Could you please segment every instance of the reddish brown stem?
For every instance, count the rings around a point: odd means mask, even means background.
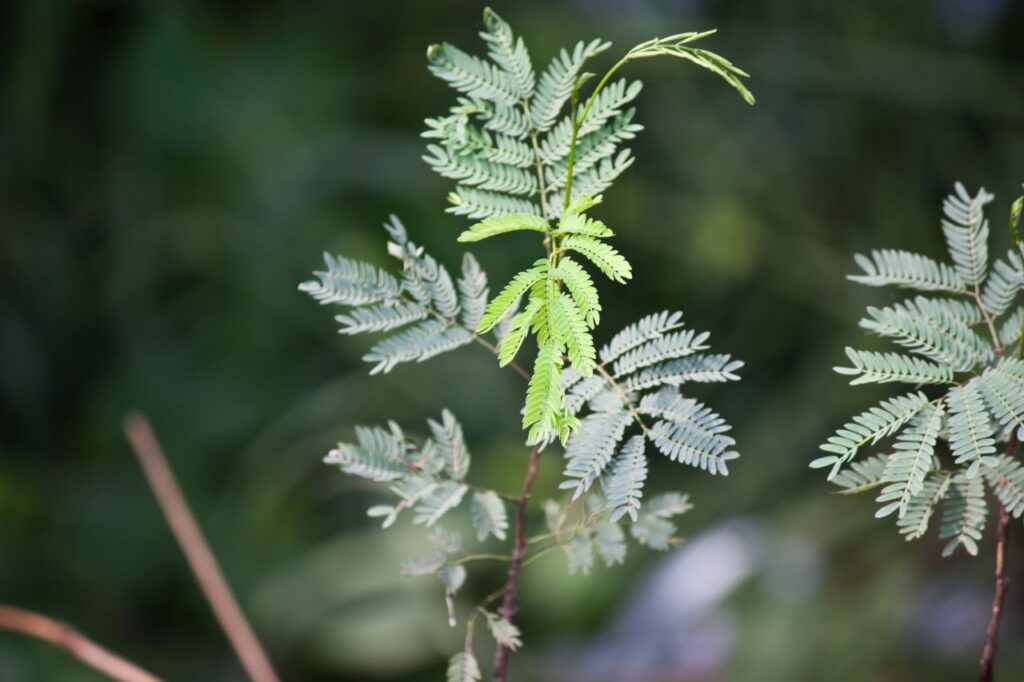
[[[992,608],[991,619],[987,631],[985,644],[980,662],[979,682],[991,682],[994,678],[994,666],[998,645],[998,638],[1009,582],[1006,570],[1006,556],[1010,515],[1006,507],[1000,504],[997,537],[995,578],[996,586]]]
[[[523,562],[527,550],[526,521],[527,509],[533,486],[538,470],[541,451],[541,445],[536,445],[531,452],[520,496],[516,501],[515,540],[511,560],[509,564],[502,603],[498,613],[505,619],[510,620],[517,610],[516,599]],[[494,660],[494,682],[507,682],[510,651],[509,647],[499,644],[496,650]]]
[[[11,606],[0,604],[0,629],[11,631],[41,640],[66,652],[88,666],[112,679],[122,682],[160,682],[159,678],[87,638],[73,626],[37,613]]]
[[[147,418],[138,413],[131,413],[124,420],[124,430],[175,538],[183,552],[199,586],[252,682],[278,682],[277,676],[264,650],[241,610],[179,487]]]

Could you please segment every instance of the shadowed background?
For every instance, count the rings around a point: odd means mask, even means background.
[[[463,249],[453,239],[467,221],[443,213],[448,185],[422,163],[421,120],[445,111],[451,91],[425,71],[425,46],[442,39],[479,52],[480,5],[468,2],[137,2],[47,0],[7,4],[0,16],[0,599],[65,619],[119,652],[171,680],[239,680],[241,673],[198,592],[118,429],[129,407],[147,411],[228,576],[286,680],[440,680],[445,656],[459,646],[434,580],[402,578],[398,566],[420,550],[419,533],[403,524],[384,534],[363,512],[379,495],[321,464],[322,455],[355,424],[395,419],[414,431],[446,405],[464,421],[479,482],[514,492],[526,461],[517,422],[520,381],[473,347],[371,379],[359,359],[372,340],[337,336],[331,314],[295,290],[326,250],[385,264],[383,220],[394,211],[429,252],[454,269]],[[940,559],[938,540],[904,544],[889,521],[875,521],[870,497],[840,498],[807,463],[833,428],[892,390],[848,387],[831,369],[862,336],[855,325],[864,305],[890,302],[902,294],[845,283],[853,252],[892,246],[941,256],[940,201],[956,179],[992,190],[993,250],[1006,249],[1005,215],[1024,178],[1024,8],[1009,0],[870,2],[659,0],[493,3],[527,43],[539,70],[559,47],[602,36],[615,44],[596,67],[648,36],[718,27],[708,45],[750,72],[758,104],[750,109],[726,86],[701,70],[665,59],[630,65],[627,76],[643,78],[635,165],[612,187],[600,212],[638,273],[627,288],[601,284],[605,308],[598,340],[649,311],[681,308],[691,326],[712,331],[712,347],[747,361],[742,383],[696,390],[733,423],[742,456],[724,480],[655,460],[653,486],[690,491],[697,508],[681,520],[688,543],[668,556],[633,550],[626,566],[570,579],[557,553],[526,571],[520,620],[528,649],[512,663],[518,680],[630,680],[964,680],[973,675],[993,589],[991,532],[979,558]],[[0,633],[0,680],[97,680],[95,675],[43,645]],[[1011,591],[1000,669],[1024,671],[1024,527],[1011,526]],[[510,240],[473,249],[496,286],[537,253],[533,240]],[[497,567],[483,567],[472,578],[465,596],[484,595],[501,582]],[[549,457],[537,485],[540,498],[557,488],[561,465]]]

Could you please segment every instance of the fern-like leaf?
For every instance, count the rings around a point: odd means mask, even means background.
[[[464,479],[470,466],[470,455],[463,434],[462,427],[449,410],[443,410],[441,421],[427,420],[433,436],[433,440],[437,444],[444,462],[444,470],[451,479],[459,481]]]
[[[564,546],[568,561],[568,571],[570,575],[589,575],[595,563],[593,538],[591,532],[587,529],[580,529]]]
[[[1020,518],[1024,513],[1024,466],[1015,458],[1005,455],[998,455],[996,466],[985,471],[985,476],[1000,502],[1014,518]]]
[[[643,507],[642,512],[645,517],[658,518],[666,519],[681,515],[691,510],[693,506],[689,501],[689,496],[687,495],[675,492],[670,492],[658,495],[650,499]]]
[[[663,55],[687,60],[716,74],[734,88],[747,103],[753,105],[755,101],[753,94],[748,90],[742,81],[748,74],[720,55],[705,49],[694,47],[690,44],[715,34],[715,30],[699,32],[689,32],[662,38],[656,38],[637,45],[627,53],[627,58],[646,58]]]
[[[490,56],[510,77],[515,86],[518,99],[522,100],[530,98],[534,92],[535,76],[529,55],[522,38],[515,38],[509,25],[488,7],[484,9],[484,18],[485,30],[480,36],[488,43]]]
[[[935,510],[940,501],[945,498],[953,478],[951,474],[940,472],[936,472],[928,476],[923,483],[920,491],[910,499],[904,515],[898,519],[897,525],[900,533],[909,541],[923,537],[926,533]]]
[[[664,386],[657,391],[643,396],[636,408],[637,412],[675,422],[685,422],[702,434],[709,435],[721,435],[732,429],[721,416],[705,405],[691,398],[686,398],[680,394],[678,387]]]
[[[998,334],[1000,342],[1004,347],[1009,347],[1019,343],[1024,322],[1024,306],[1018,306],[1011,315],[1006,318],[1000,327]]]
[[[388,338],[374,346],[363,358],[366,362],[376,363],[369,374],[386,373],[392,370],[399,363],[411,361],[423,361],[442,353],[472,342],[472,335],[466,330],[460,327],[454,327],[442,320],[431,319],[424,321]]]
[[[632,270],[628,261],[613,247],[587,235],[577,234],[571,234],[564,238],[560,244],[562,250],[574,251],[584,256],[598,267],[609,279],[621,283],[632,277]]]
[[[553,125],[564,105],[570,98],[574,85],[582,67],[586,61],[607,49],[610,43],[596,39],[588,43],[581,41],[577,43],[571,53],[564,49],[555,57],[538,79],[534,96],[530,106],[531,117],[538,132],[544,132]]]
[[[463,651],[452,656],[449,661],[446,673],[446,678],[447,682],[480,682],[482,677],[479,665],[473,654],[467,651]]]
[[[463,258],[461,278],[458,279],[459,305],[461,309],[461,325],[467,329],[475,329],[483,316],[488,298],[487,277],[477,261],[472,255],[467,253]]]
[[[713,475],[728,475],[727,462],[738,457],[738,453],[727,449],[735,442],[731,438],[715,434],[708,434],[694,428],[690,422],[672,422],[661,420],[654,424],[648,435],[654,445],[670,459],[702,469]]]
[[[346,315],[338,315],[334,318],[340,325],[339,334],[354,335],[369,332],[382,332],[389,331],[426,318],[429,313],[427,308],[417,302],[395,301],[369,306],[354,308]]]
[[[604,472],[612,458],[616,447],[633,418],[626,410],[621,409],[608,412],[597,412],[589,415],[582,420],[581,427],[568,441],[566,452],[567,463],[563,475],[568,479],[561,484],[560,488],[573,490],[573,500],[578,499]]]
[[[491,534],[498,540],[505,540],[508,527],[507,511],[504,503],[498,494],[493,491],[479,491],[474,493],[470,506],[471,516],[478,540],[482,542]]]
[[[560,345],[553,342],[540,344],[528,388],[523,417],[523,429],[529,429],[529,442],[536,443],[547,437],[550,432],[558,430],[564,411],[564,395],[561,384],[560,375],[563,363]]]
[[[850,466],[836,473],[829,481],[843,489],[840,494],[854,494],[871,490],[885,483],[885,473],[888,456],[876,456],[852,462]]]
[[[990,344],[970,328],[970,322],[963,320],[951,306],[920,297],[915,301],[907,301],[894,306],[880,309],[872,307],[867,308],[870,318],[861,319],[860,326],[895,340],[899,344],[940,364],[948,365],[958,371],[969,371],[979,364],[988,362],[993,357],[993,350]]]
[[[960,545],[974,557],[978,552],[977,542],[981,539],[986,522],[987,510],[982,477],[967,478],[964,474],[958,474],[953,478],[943,511],[940,538],[949,540],[942,550],[943,556],[950,556]]]
[[[677,386],[687,382],[710,383],[733,381],[740,379],[735,372],[741,368],[744,363],[724,354],[707,355],[697,354],[673,360],[646,368],[628,377],[623,384],[626,391],[635,391],[662,385]]]
[[[893,452],[887,463],[885,478],[889,484],[882,489],[876,501],[884,505],[876,512],[876,517],[880,518],[898,511],[900,519],[905,515],[912,498],[920,493],[925,479],[933,465],[936,441],[943,423],[944,410],[942,402],[929,408],[929,412],[919,425],[913,425],[898,436]]]
[[[314,273],[318,279],[305,282],[299,285],[299,289],[323,304],[337,303],[356,306],[394,300],[400,295],[400,284],[392,275],[369,264],[351,260],[343,257],[324,253],[323,258],[328,269]]]
[[[498,357],[500,367],[505,367],[514,359],[522,345],[530,329],[534,319],[543,308],[544,302],[540,299],[531,299],[526,308],[513,318],[506,333],[501,334]]]
[[[978,386],[991,415],[1003,428],[1024,428],[1024,362],[1013,359],[1003,359],[994,367],[988,369],[978,377]]]
[[[589,328],[593,328],[599,323],[601,308],[598,293],[592,279],[583,267],[566,255],[565,257],[561,258],[556,268],[552,274],[563,283],[577,305]]]
[[[497,66],[477,57],[468,54],[448,43],[430,45],[427,52],[430,71],[436,76],[446,81],[456,90],[472,97],[491,101],[511,107],[517,106],[519,101],[518,87],[507,73]]]
[[[917,358],[894,353],[883,353],[856,350],[848,347],[846,353],[854,367],[834,367],[836,373],[856,377],[850,381],[851,385],[870,383],[882,383],[897,382],[915,384],[945,384],[952,383],[954,371],[950,367],[929,362]]]
[[[809,465],[813,468],[833,467],[828,479],[835,479],[842,465],[852,460],[861,447],[868,444],[876,444],[882,439],[894,433],[929,404],[929,400],[922,392],[913,392],[908,394],[887,400],[856,416],[835,433],[820,449],[831,454],[815,460]]]
[[[647,477],[647,462],[644,452],[644,436],[633,436],[624,446],[619,454],[606,487],[608,507],[612,510],[609,521],[616,522],[623,516],[628,514],[633,521],[637,520],[641,502],[643,484]]]
[[[469,186],[479,190],[499,192],[503,194],[524,195],[528,196],[537,193],[537,178],[526,169],[493,162],[469,153],[458,153],[437,145],[427,145],[428,154],[422,157],[434,171],[442,176],[460,181],[460,186]]]
[[[973,198],[959,181],[955,186],[954,193],[948,196],[943,204],[944,219],[942,225],[948,248],[959,278],[968,285],[977,286],[984,280],[988,265],[988,245],[989,229],[983,213],[984,206],[994,198],[982,188]]]
[[[1005,260],[997,259],[993,264],[980,299],[987,312],[994,317],[998,317],[1007,311],[1024,284],[1024,263],[1019,252],[1010,249]]]
[[[709,348],[704,342],[710,337],[707,332],[698,333],[692,330],[687,330],[670,334],[654,339],[635,349],[626,353],[614,363],[614,373],[617,378],[630,374],[640,369],[673,359],[685,357]]]
[[[485,612],[488,628],[497,643],[514,651],[522,646],[521,634],[518,628],[508,620],[498,616],[489,612]]]
[[[408,472],[408,468],[400,461],[393,459],[378,451],[369,451],[361,447],[348,444],[340,444],[337,448],[330,451],[323,461],[328,464],[337,465],[346,473],[379,482],[393,481],[404,477]]]
[[[608,522],[598,525],[593,534],[594,545],[604,564],[608,567],[624,563],[627,551],[624,532],[620,524]]]
[[[532,267],[517,274],[496,297],[489,302],[481,319],[476,329],[479,334],[489,331],[509,313],[515,304],[531,287],[545,278],[548,272],[548,261],[540,258]]]
[[[548,303],[547,307],[548,313],[553,323],[557,327],[558,335],[565,343],[570,363],[579,372],[584,376],[588,376],[592,373],[596,358],[596,353],[586,320],[582,312],[577,306],[573,298],[569,294],[563,293]]]
[[[663,311],[645,317],[626,327],[614,336],[610,342],[600,350],[599,356],[602,363],[606,365],[612,362],[625,353],[682,326],[682,312],[675,312]]]
[[[624,78],[610,83],[599,93],[578,132],[577,139],[582,142],[587,136],[601,129],[611,119],[621,114],[625,106],[634,100],[642,88],[642,83],[635,81],[631,83]],[[541,141],[540,146],[541,155],[546,163],[553,164],[567,157],[570,149],[573,119],[572,115],[566,115],[553,127]],[[584,106],[581,102],[576,115],[582,116]]]
[[[954,293],[967,293],[967,287],[956,270],[949,266],[922,255],[900,250],[885,249],[871,251],[871,259],[858,253],[854,256],[856,263],[864,270],[864,275],[848,275],[849,280],[871,286],[881,286],[892,285],[924,291],[944,291]]]
[[[452,214],[465,216],[471,219],[480,219],[495,216],[519,213],[533,213],[541,216],[541,210],[538,205],[528,200],[496,192],[482,190],[461,184],[447,196],[450,206],[445,210]]]
[[[570,206],[570,210],[565,212],[561,217],[558,224],[558,233],[571,234],[580,234],[587,235],[598,238],[608,238],[615,235],[602,221],[591,218],[581,213],[573,212]]]
[[[637,522],[630,525],[630,535],[639,543],[653,550],[664,551],[670,547],[676,529],[672,523],[663,518],[644,515]]]
[[[419,504],[415,510],[414,523],[429,526],[434,524],[449,511],[453,509],[459,505],[468,489],[467,485],[454,481],[444,481],[439,484],[429,493],[422,497]]]
[[[474,242],[489,238],[497,235],[515,231],[535,231],[544,233],[549,230],[549,224],[544,218],[530,213],[516,213],[506,215],[494,216],[472,225],[457,238],[459,242]]]
[[[575,175],[571,195],[571,201],[578,201],[586,197],[599,195],[606,191],[622,173],[632,165],[635,159],[629,149],[622,149],[616,155],[603,158],[600,162],[584,172]],[[558,204],[553,211],[556,215],[562,206]]]
[[[588,173],[602,162],[616,157],[619,146],[624,142],[634,139],[639,132],[643,130],[643,126],[633,122],[635,115],[635,109],[630,108],[612,119],[603,127],[595,131],[578,142],[573,168],[575,176]],[[548,167],[546,174],[547,186],[549,190],[558,190],[564,188],[568,181],[568,159],[562,159]]]
[[[985,407],[977,385],[977,379],[973,379],[962,387],[954,387],[949,391],[948,402],[950,413],[948,424],[948,437],[951,451],[956,464],[970,464],[965,476],[972,478],[977,474],[982,464],[992,467],[996,465],[995,431]]]

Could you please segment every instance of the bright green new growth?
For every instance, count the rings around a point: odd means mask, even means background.
[[[578,101],[584,63],[610,46],[596,40],[562,52],[538,78],[524,44],[494,12],[484,14],[489,60],[471,56],[448,44],[429,48],[430,70],[462,93],[447,117],[427,120],[427,161],[435,171],[458,182],[448,211],[477,220],[457,237],[464,244],[522,231],[540,236],[546,252],[490,298],[487,275],[468,252],[457,276],[411,241],[404,226],[394,217],[386,224],[388,253],[399,261],[398,273],[340,256],[325,255],[325,269],[299,287],[318,301],[344,308],[336,318],[344,334],[378,333],[384,336],[364,357],[375,375],[476,342],[528,380],[522,423],[536,457],[557,438],[565,445],[564,500],[544,503],[547,531],[523,540],[519,518],[529,499],[529,482],[519,498],[476,486],[469,480],[470,457],[459,422],[448,412],[428,423],[429,437],[411,439],[396,425],[356,428],[354,442],[339,444],[325,459],[346,473],[384,485],[394,500],[367,510],[387,528],[405,516],[431,529],[432,552],[405,565],[407,575],[435,575],[443,586],[452,626],[456,623],[454,596],[466,579],[468,563],[499,560],[515,564],[511,555],[467,552],[459,534],[442,529],[440,522],[466,525],[479,543],[514,541],[512,553],[529,554],[522,567],[555,548],[565,552],[570,573],[590,573],[598,558],[609,567],[625,561],[627,533],[639,545],[663,551],[676,542],[673,518],[691,509],[686,494],[670,493],[644,498],[649,453],[657,451],[674,461],[726,476],[729,462],[738,456],[725,419],[681,390],[684,384],[735,381],[742,362],[708,351],[708,333],[684,328],[680,312],[661,311],[629,325],[598,350],[593,337],[603,309],[590,269],[620,284],[634,275],[628,260],[608,242],[615,233],[592,213],[613,180],[633,162],[628,150],[618,148],[641,129],[627,105],[639,94],[640,83],[609,79],[627,61],[661,55],[685,58],[723,77],[750,103],[754,100],[738,79],[745,74],[717,55],[690,45],[712,32],[683,34],[640,44],[616,63],[583,103]],[[474,624],[481,619],[501,649],[514,650],[522,643],[519,631],[507,617],[514,609],[491,610],[502,589],[480,603],[466,618],[466,646],[449,660],[448,681],[480,681],[482,673],[473,652]],[[532,373],[517,363],[528,335],[537,340]],[[516,529],[510,528],[508,499],[517,505]]]
[[[939,536],[947,540],[945,556],[961,546],[974,555],[987,518],[986,487],[1015,518],[1024,514],[1024,467],[1010,454],[1000,454],[997,445],[1018,439],[1017,431],[1024,428],[1024,363],[1021,359],[1024,306],[1013,306],[1024,284],[1024,256],[1016,230],[1022,199],[1018,199],[1010,213],[1014,245],[1004,258],[989,264],[988,244],[989,228],[983,209],[994,197],[982,189],[972,197],[960,183],[945,201],[942,228],[953,264],[940,263],[926,256],[895,250],[873,251],[871,257],[855,256],[863,272],[848,279],[872,286],[892,285],[929,292],[882,309],[870,307],[860,326],[901,346],[910,353],[846,350],[852,366],[835,368],[838,373],[853,377],[850,384],[894,382],[942,387],[932,398],[919,389],[888,400],[856,416],[820,447],[828,454],[813,461],[811,467],[831,467],[829,478],[847,493],[879,489],[877,517],[896,514],[899,531],[909,540],[923,537],[938,505],[943,504]],[[861,447],[874,446],[894,435],[895,441],[884,454],[859,461],[854,460]]]
[[[571,366],[585,376],[592,374],[596,357],[591,331],[597,324],[601,308],[597,291],[588,272],[567,253],[579,253],[610,279],[621,283],[632,276],[631,266],[614,248],[601,241],[614,234],[601,221],[589,218],[582,211],[600,203],[601,197],[585,197],[565,210],[554,228],[543,218],[529,214],[514,214],[489,218],[472,226],[460,235],[459,241],[469,242],[516,230],[534,230],[544,234],[550,251],[549,256],[516,275],[488,305],[475,331],[484,334],[504,319],[512,317],[512,332],[501,344],[499,362],[503,367],[513,361],[530,329],[536,333],[539,349],[527,395],[523,426],[531,429],[529,439],[537,443],[553,431],[559,432],[563,444],[578,423],[566,408],[560,378],[565,353]],[[524,295],[529,295],[523,312],[514,310]]]

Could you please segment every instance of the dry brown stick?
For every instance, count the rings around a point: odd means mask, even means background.
[[[181,491],[152,429],[147,419],[141,413],[131,413],[124,419],[124,430],[169,525],[190,566],[196,580],[246,672],[253,682],[278,682],[278,678],[264,650],[241,610]]]
[[[995,573],[996,579],[996,588],[992,608],[991,620],[987,630],[985,644],[980,662],[979,682],[991,682],[994,678],[994,666],[998,645],[998,638],[1009,582],[1006,570],[1006,554],[1010,516],[1006,507],[1000,504],[997,534],[996,563]]]
[[[538,470],[542,446],[538,443],[531,452],[521,493],[516,503],[516,517],[515,542],[507,574],[502,605],[499,610],[500,616],[509,621],[517,610],[516,598],[523,561],[527,549],[526,526],[527,509],[532,489]],[[495,652],[494,665],[494,682],[507,682],[510,648],[499,644]]]
[[[63,650],[83,663],[113,679],[122,682],[162,682],[157,677],[89,639],[71,625],[34,612],[11,606],[0,604],[0,629],[11,631],[41,640],[53,646]]]

